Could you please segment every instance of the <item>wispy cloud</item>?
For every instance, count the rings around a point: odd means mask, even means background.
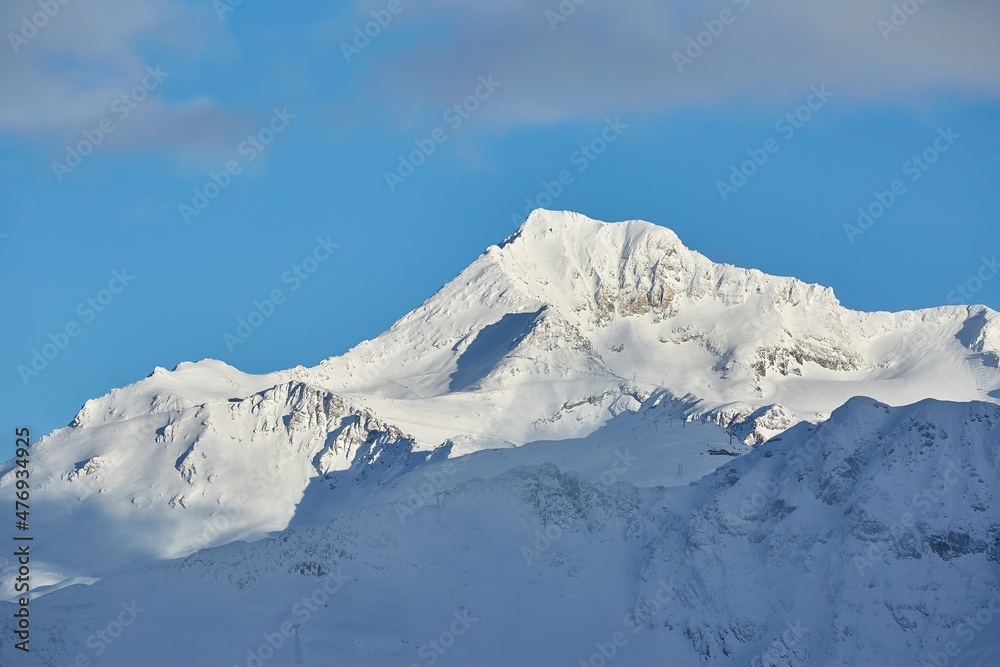
[[[193,92],[190,82],[176,69],[186,69],[208,55],[216,55],[233,45],[216,16],[164,0],[103,0],[102,2],[13,0],[0,9],[0,25],[5,40],[0,44],[0,78],[4,94],[0,96],[0,133],[13,133],[27,140],[68,142],[106,118],[115,121],[115,131],[107,137],[107,144],[118,149],[168,147],[172,149],[209,149],[213,141],[225,141],[231,132],[246,126],[247,122],[221,105],[210,96]],[[121,112],[115,110],[116,101],[142,86],[149,67],[158,67],[172,76],[162,84],[140,91],[141,100],[117,101],[117,109],[130,108],[128,122],[121,122]]]
[[[631,110],[655,112],[684,106],[722,104],[734,101],[783,105],[822,82],[837,90],[841,100],[884,101],[916,105],[942,94],[984,98],[1000,98],[1000,5],[992,0],[843,0],[825,3],[796,0],[727,0],[693,4],[667,0],[635,0],[625,4],[604,0],[569,1],[487,0],[472,3],[456,0],[423,0],[391,27],[393,40],[407,40],[406,53],[386,48],[379,53],[366,52],[355,69],[355,86],[373,97],[412,96],[429,105],[448,105],[476,76],[492,72],[509,84],[487,115],[497,122],[535,122],[594,116]],[[687,66],[679,68],[676,53],[684,55],[690,42],[712,26],[718,34],[700,35],[701,49]],[[385,4],[367,0],[355,2],[359,18]],[[893,17],[894,6],[904,6],[911,12]],[[724,10],[731,13],[729,22],[716,23]]]

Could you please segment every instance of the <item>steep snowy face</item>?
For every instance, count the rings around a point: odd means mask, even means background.
[[[671,230],[640,221],[611,224],[597,222],[576,214],[537,211],[507,243],[495,261],[504,267],[511,281],[539,302],[550,304],[592,338],[613,339],[633,327],[633,320],[665,333],[662,342],[675,344],[700,340],[720,357],[721,367],[728,372],[741,363],[758,378],[770,372],[801,375],[802,366],[810,362],[824,369],[848,371],[861,369],[866,361],[850,337],[851,314],[840,306],[831,289],[716,263],[685,247]],[[740,329],[750,329],[751,336],[741,335]],[[715,326],[720,321],[728,330]]]
[[[686,403],[689,417],[710,419],[735,428],[747,442],[756,443],[803,419],[818,421],[853,395],[866,394],[897,405],[931,397],[956,400],[990,400],[1000,381],[1000,317],[985,307],[945,307],[905,313],[862,313],[842,308],[831,289],[717,263],[685,247],[671,230],[640,221],[605,224],[570,212],[535,211],[520,229],[500,245],[492,247],[457,278],[381,336],[305,372],[310,382],[339,391],[373,393],[389,398],[424,399],[482,390],[513,393],[536,382],[579,382],[568,391],[593,395],[627,383],[648,392],[664,387],[675,395],[695,399]],[[532,397],[512,418],[537,419],[559,405]],[[389,406],[381,407],[396,419],[406,418]],[[442,419],[451,419],[448,407],[440,406]],[[521,437],[513,431],[505,438],[515,443]]]
[[[440,372],[465,354],[470,339],[485,329],[482,357],[510,355],[545,362],[546,354],[567,344],[571,349],[599,360],[594,344],[625,336],[632,325],[655,327],[663,343],[704,341],[719,354],[731,352],[739,337],[730,342],[713,333],[712,319],[722,311],[736,309],[727,322],[749,323],[757,335],[773,345],[761,349],[753,362],[761,375],[776,367],[786,374],[789,363],[811,361],[836,370],[856,370],[864,360],[855,352],[842,349],[850,343],[840,306],[830,289],[715,263],[683,246],[673,231],[641,221],[607,224],[574,213],[535,211],[516,233],[498,246],[492,246],[462,274],[381,337],[361,345],[341,359],[328,360],[324,366],[345,376],[341,382],[384,388],[385,377],[440,377],[422,383],[425,394],[455,390]],[[812,326],[824,334],[796,340],[797,331],[773,325],[795,310],[795,324]],[[668,326],[683,312],[704,320],[696,331],[683,317],[681,326]],[[530,317],[543,311],[546,317]]]
[[[520,466],[531,447],[510,450],[507,471],[484,479],[468,475],[480,454],[428,465],[429,477],[465,478],[446,489],[435,480],[432,494],[344,509],[327,525],[293,528],[266,539],[205,550],[180,561],[127,568],[94,585],[61,590],[34,601],[36,636],[51,637],[24,664],[70,664],[89,636],[122,613],[122,600],[136,600],[144,614],[102,658],[102,664],[252,664],[265,644],[275,665],[293,661],[294,641],[266,642],[284,623],[297,624],[305,664],[335,660],[374,667],[414,664],[465,665],[555,664],[660,665],[668,655],[672,664],[752,667],[995,665],[1000,600],[1000,407],[983,403],[957,404],[928,401],[898,409],[861,397],[840,408],[820,427],[803,424],[689,486],[640,488],[604,475],[579,475],[548,464]],[[13,664],[9,608],[0,602],[0,662]],[[607,449],[601,468],[615,472],[618,459]],[[451,629],[441,651],[430,643]]]
[[[898,409],[859,397],[839,409],[820,427],[801,425],[706,478],[692,489],[692,511],[659,539],[642,570],[645,581],[672,574],[678,583],[675,605],[651,622],[651,627],[684,628],[684,648],[691,659],[728,664],[728,657],[741,656],[736,664],[763,666],[884,664],[889,665],[944,664],[930,657],[944,655],[950,641],[970,657],[995,645],[996,631],[976,632],[967,622],[991,606],[1000,613],[1000,407],[982,403],[952,404],[929,401]]]
[[[839,305],[830,290],[787,278],[774,278],[758,272],[713,263],[702,255],[685,247],[671,230],[641,220],[611,224],[599,222],[575,213],[536,211],[515,234],[503,243],[493,257],[506,271],[511,282],[538,301],[550,304],[589,329],[610,323],[613,319],[653,313],[658,320],[677,315],[683,303],[717,300],[728,306],[736,306],[754,300],[763,312],[778,312],[784,304],[828,309]]]

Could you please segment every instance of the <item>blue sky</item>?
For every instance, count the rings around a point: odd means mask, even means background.
[[[587,0],[583,3],[414,0],[276,5],[138,0],[93,3],[15,0],[0,10],[5,39],[0,52],[0,272],[6,285],[0,366],[4,434],[25,423],[41,434],[69,422],[83,401],[185,360],[216,357],[251,373],[316,363],[382,331],[515,228],[531,205],[575,210],[603,220],[646,219],[674,229],[685,243],[711,258],[832,286],[846,307],[895,310],[964,302],[1000,307],[1000,280],[994,280],[1000,163],[1000,7],[989,1],[906,3],[852,0],[836,3],[743,0],[703,3]],[[234,344],[229,334],[278,289],[282,298],[244,341]],[[46,344],[51,357],[37,375],[20,372]]]

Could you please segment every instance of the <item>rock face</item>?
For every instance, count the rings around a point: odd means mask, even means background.
[[[1000,317],[985,307],[946,307],[906,313],[861,313],[842,308],[831,289],[717,263],[685,247],[672,231],[646,222],[603,223],[569,212],[536,211],[513,236],[489,249],[456,278],[380,336],[316,366],[251,376],[213,359],[155,371],[146,379],[87,402],[69,425],[37,443],[35,501],[49,510],[38,527],[48,568],[42,582],[91,575],[138,558],[176,557],[232,540],[264,537],[322,503],[316,486],[333,487],[339,502],[353,502],[429,459],[554,440],[579,440],[633,415],[648,425],[646,442],[660,442],[656,424],[707,422],[726,427],[740,442],[754,446],[800,422],[820,423],[849,398],[863,394],[897,406],[930,397],[952,400],[1000,398]],[[90,549],[84,536],[109,519],[119,526],[105,547]],[[246,510],[229,517],[222,508],[251,487]],[[13,467],[0,468],[0,499],[13,494]],[[688,469],[707,470],[700,460],[688,460]]]

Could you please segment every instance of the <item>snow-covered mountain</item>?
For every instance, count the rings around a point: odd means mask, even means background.
[[[903,665],[946,664],[989,665],[1000,664],[1000,641],[997,627],[983,628],[1000,609],[1000,410],[993,404],[923,402],[897,410],[863,397],[850,400],[820,427],[802,424],[691,488],[688,504],[674,504],[670,510],[679,519],[650,546],[650,559],[643,564],[640,598],[649,594],[658,578],[673,576],[677,584],[675,600],[652,625],[685,630],[676,647],[696,659],[727,664],[726,657],[741,656],[734,664],[770,667],[800,665]],[[960,648],[953,655],[946,647],[952,641]]]
[[[995,370],[1000,362],[1000,318],[986,307],[947,307],[900,313],[862,313],[842,308],[831,289],[716,263],[683,246],[673,232],[646,222],[602,223],[574,213],[535,211],[513,237],[489,249],[463,273],[383,335],[302,373],[308,382],[340,392],[358,392],[381,398],[378,411],[401,423],[410,423],[412,398],[428,401],[420,404],[459,428],[470,402],[480,410],[477,427],[516,444],[536,437],[541,414],[558,436],[578,433],[580,421],[604,420],[617,407],[627,409],[661,387],[671,391],[686,415],[745,426],[742,434],[753,444],[800,420],[821,420],[853,395],[866,394],[897,405],[929,397],[956,400],[990,399],[1000,380],[996,373],[977,374],[978,366]],[[584,410],[564,403],[584,386],[593,399]],[[482,446],[476,434],[468,431],[469,447]]]
[[[992,666],[1000,655],[996,626],[1000,618],[1000,406],[927,400],[900,409],[859,397],[840,408],[822,425],[801,424],[688,486],[638,487],[620,476],[644,467],[655,448],[634,451],[628,442],[588,449],[587,473],[566,472],[551,463],[516,465],[526,447],[426,462],[415,475],[413,487],[393,497],[388,490],[341,512],[327,524],[293,527],[268,539],[213,548],[172,562],[133,565],[88,586],[72,586],[33,601],[35,649],[30,656],[15,655],[10,629],[12,605],[0,605],[0,664],[39,665],[97,664],[108,665],[430,665],[676,665],[874,667],[925,665]],[[494,471],[505,453],[514,467],[486,478],[475,474]]]
[[[957,401],[1000,398],[1000,317],[986,307],[946,307],[902,313],[862,313],[842,308],[830,289],[716,263],[684,247],[673,232],[646,222],[602,223],[577,214],[539,210],[502,244],[491,247],[462,273],[382,335],[318,366],[250,376],[213,359],[154,371],[148,378],[86,403],[70,425],[39,441],[34,454],[38,581],[48,584],[89,579],[136,560],[179,557],[237,539],[256,539],[291,525],[326,521],[338,510],[365,504],[428,462],[535,443],[522,454],[529,462],[558,461],[569,470],[580,470],[590,448],[627,439],[661,464],[632,481],[645,486],[687,484],[727,460],[708,450],[742,451],[802,421],[818,423],[852,396],[866,395],[895,406],[929,397]],[[730,428],[736,443],[719,428],[702,427],[697,444],[678,426],[703,422]],[[13,493],[13,465],[0,468],[0,495]],[[507,460],[494,453],[489,474],[501,473]],[[88,538],[99,530],[104,536],[100,543]]]

